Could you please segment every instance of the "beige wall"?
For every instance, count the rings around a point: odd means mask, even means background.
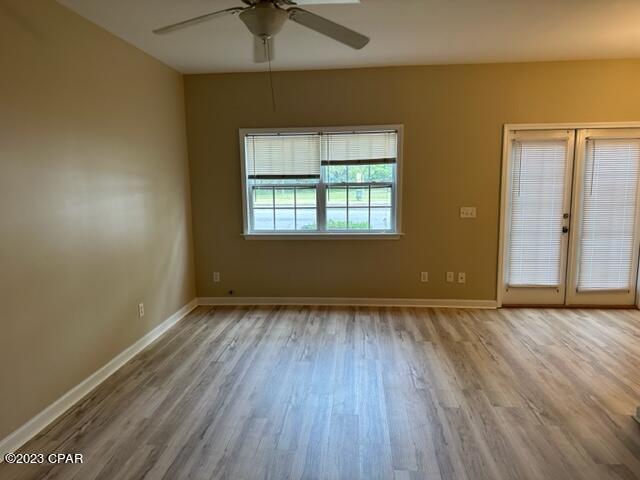
[[[277,113],[271,111],[268,77],[261,73],[187,76],[185,80],[198,296],[225,296],[231,288],[237,296],[293,296],[494,299],[498,242],[499,193],[502,125],[513,122],[575,122],[640,120],[640,61],[610,61],[390,68],[276,73]],[[403,228],[406,235],[400,241],[248,241],[241,238],[242,222],[238,128],[381,124],[400,123],[405,124]],[[466,285],[445,283],[445,271],[466,271]],[[459,220],[458,207],[471,205],[479,208],[477,220]],[[212,271],[222,271],[222,284],[211,283]],[[419,283],[421,270],[430,271],[430,283]]]
[[[191,243],[189,195],[182,78],[179,74],[49,0],[0,0],[0,440],[99,368],[194,297]],[[137,318],[137,303],[144,301],[147,315]]]

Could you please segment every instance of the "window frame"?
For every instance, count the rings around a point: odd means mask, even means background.
[[[291,239],[295,240],[304,239],[311,240],[320,239],[341,240],[364,239],[399,239],[402,235],[402,173],[403,141],[403,125],[399,124],[384,125],[313,127],[279,128],[239,128],[239,135],[243,215],[243,238],[250,240],[261,239],[270,240]],[[245,136],[253,134],[322,133],[387,131],[397,130],[397,153],[395,173],[395,182],[391,182],[391,218],[395,228],[392,230],[316,230],[307,232],[303,231],[251,231],[251,216],[253,211],[252,188],[247,179]],[[340,184],[326,182],[325,175],[325,168],[323,165],[319,182],[313,186],[317,189],[316,201],[317,221],[317,229],[326,224],[326,192],[328,186],[344,186]],[[303,184],[291,185],[277,185],[282,188],[304,188]],[[365,188],[371,188],[377,182],[364,182],[358,186]],[[354,184],[346,179],[345,186]]]

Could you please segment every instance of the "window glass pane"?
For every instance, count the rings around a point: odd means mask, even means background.
[[[369,174],[370,165],[348,165],[348,182],[354,183],[369,182],[370,175]]]
[[[394,172],[395,166],[391,164],[380,164],[378,165],[371,165],[370,178],[370,182],[393,182]]]
[[[371,221],[371,229],[376,230],[387,230],[392,227],[391,220],[391,208],[372,208],[370,213]]]
[[[297,209],[296,214],[296,230],[317,230],[316,209]]]
[[[328,208],[327,211],[326,221],[328,230],[347,230],[347,221],[346,208]]]
[[[253,192],[254,194],[253,203],[255,207],[273,207],[273,190],[270,188],[254,188]]]
[[[371,187],[371,206],[387,206],[391,207],[392,193],[392,187]]]
[[[369,202],[369,191],[368,187],[361,188],[357,188],[351,187],[349,190],[349,206],[367,206],[368,208]]]
[[[254,230],[274,230],[274,211],[271,209],[254,209],[254,222],[253,226]]]
[[[316,207],[316,188],[297,188],[296,191],[296,207]]]
[[[276,230],[295,230],[295,209],[276,209],[275,214],[275,220]]]
[[[364,230],[369,229],[369,208],[349,208],[349,224],[348,228],[351,230],[352,229]]]
[[[294,189],[290,188],[284,189],[279,188],[275,190],[275,203],[276,207],[289,206],[294,206]]]
[[[335,166],[326,166],[326,178],[328,183],[334,183],[347,182],[347,166],[341,165]]]
[[[347,190],[345,187],[341,187],[333,188],[329,187],[327,190],[327,206],[346,206],[346,200]]]

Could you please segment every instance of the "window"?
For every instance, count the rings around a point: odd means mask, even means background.
[[[378,235],[395,236],[399,231],[399,175],[401,144],[401,126],[396,126],[356,128],[352,127],[323,129],[319,132],[308,129],[265,130],[241,130],[240,134],[243,159],[243,182],[245,209],[245,234],[259,236],[285,235],[306,236]]]

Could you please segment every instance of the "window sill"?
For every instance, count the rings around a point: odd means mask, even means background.
[[[243,234],[245,240],[398,240],[405,234],[401,233],[356,233],[352,234],[336,233],[330,233],[320,234],[316,233],[310,234],[302,234],[298,233],[292,234],[266,234],[252,233],[250,234]]]

